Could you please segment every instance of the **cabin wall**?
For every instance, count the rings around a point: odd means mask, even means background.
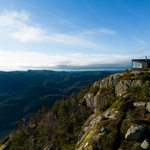
[[[139,60],[135,61],[132,61],[132,69],[135,70],[149,69],[150,69],[150,62],[138,61]]]

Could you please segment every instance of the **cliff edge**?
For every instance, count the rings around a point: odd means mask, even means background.
[[[24,126],[23,125],[15,132],[1,140],[0,145],[0,149],[3,150],[17,148],[28,149],[57,150],[61,149],[64,150],[124,150],[135,150],[150,149],[150,71],[126,71],[124,72],[111,75],[101,80],[95,82],[92,86],[87,88],[82,91],[77,95],[73,95],[68,99],[57,102],[51,110],[46,112],[42,110],[35,116]]]
[[[149,146],[150,138],[150,87],[150,72],[138,71],[130,71],[111,75],[99,81],[95,82],[88,93],[84,97],[81,102],[83,104],[90,108],[94,113],[87,119],[82,128],[78,141],[76,145],[76,150],[93,150],[97,149],[102,150],[131,150],[150,149],[150,144]]]

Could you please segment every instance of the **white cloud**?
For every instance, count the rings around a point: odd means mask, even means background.
[[[26,69],[39,68],[44,69],[49,68],[53,69],[54,68],[58,68],[56,67],[60,65],[75,66],[85,66],[99,64],[108,64],[106,65],[113,64],[126,64],[130,61],[130,57],[129,56],[115,55],[117,54],[112,55],[100,54],[83,54],[79,53],[61,54],[46,54],[35,52],[33,52],[11,51],[0,50],[0,70],[23,70],[24,68]]]
[[[105,44],[99,41],[91,40],[92,37],[83,33],[87,32],[85,33],[97,34],[96,30],[83,31],[74,33],[62,33],[54,31],[52,31],[52,27],[49,28],[51,28],[51,32],[41,27],[32,21],[28,12],[24,11],[19,11],[21,12],[15,11],[5,11],[7,10],[0,12],[0,32],[4,34],[10,36],[7,38],[18,41],[22,43],[26,43],[30,42],[34,43],[41,42],[41,44],[45,44],[46,43],[55,45],[59,45],[59,47],[63,47],[67,46],[79,48],[83,48],[101,50],[107,49]],[[107,29],[100,29],[99,32],[105,34],[115,34],[115,32]],[[63,25],[65,23],[69,23],[69,22],[63,19],[62,21]],[[7,32],[6,29],[10,29]]]
[[[7,28],[15,29],[20,28],[26,26],[26,23],[24,23],[30,21],[29,17],[29,13],[28,13],[25,11],[17,12],[19,11],[9,11],[5,10],[1,12],[0,15],[0,26]]]
[[[32,27],[25,27],[20,30],[20,31],[12,33],[11,37],[22,42],[38,42],[42,40],[43,34],[43,30],[39,28],[34,27],[30,26]]]
[[[34,42],[41,41],[42,37],[43,37],[44,31],[42,28],[38,27],[35,25],[31,25],[32,23],[29,13],[25,11],[19,11],[21,12],[15,11],[6,11],[6,10],[0,13],[0,23],[1,33],[3,28],[4,29],[6,30],[9,29],[8,32],[8,34],[6,33],[8,35],[13,39],[17,40],[21,42]]]
[[[101,29],[99,29],[98,32],[103,34],[112,35],[116,34],[118,32],[104,28]]]
[[[96,35],[100,34],[113,35],[117,34],[117,32],[116,31],[105,28],[101,28],[99,29],[94,29],[84,30],[81,32],[79,33],[82,35]]]

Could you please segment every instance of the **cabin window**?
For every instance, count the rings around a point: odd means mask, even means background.
[[[138,62],[133,62],[133,68],[142,68],[142,63]]]

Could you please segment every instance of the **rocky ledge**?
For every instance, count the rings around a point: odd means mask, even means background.
[[[96,149],[103,150],[107,149],[108,150],[134,150],[149,149],[150,147],[149,140],[150,142],[150,80],[150,72],[138,71],[130,71],[132,72],[127,72],[111,75],[105,78],[94,83],[91,89],[84,97],[80,103],[87,106],[94,112],[87,120],[84,124],[77,143],[76,146],[76,150],[92,150]]]

